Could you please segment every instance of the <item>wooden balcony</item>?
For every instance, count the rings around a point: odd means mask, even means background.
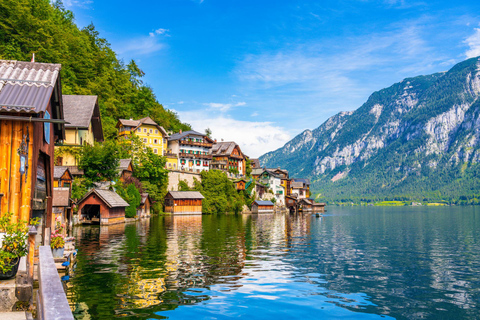
[[[200,142],[196,142],[190,141],[180,140],[180,145],[200,146],[202,147],[211,148],[212,148],[213,144],[213,143]]]
[[[172,152],[164,151],[163,154],[165,157],[172,158],[177,158],[177,154],[176,154]]]
[[[212,155],[197,154],[189,153],[179,153],[179,158],[183,158],[196,159],[210,160],[212,159]]]

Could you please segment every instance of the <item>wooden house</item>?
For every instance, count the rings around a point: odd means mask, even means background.
[[[99,189],[91,189],[78,203],[78,209],[80,222],[87,224],[94,224],[107,225],[125,222],[125,208],[130,205],[124,200],[114,191]]]
[[[251,167],[253,169],[257,169],[261,168],[259,159],[258,158],[256,159],[252,159],[254,158],[250,159]]]
[[[53,184],[54,188],[60,187],[63,188],[68,188],[71,190],[72,183],[73,179],[73,176],[70,171],[68,167],[64,166],[55,166],[54,169],[54,180]]]
[[[70,187],[54,187],[53,190],[53,205],[52,203],[53,220],[59,217],[61,222],[66,224],[64,225],[68,225],[72,220],[71,211],[72,207],[71,202],[71,191]]]
[[[303,198],[298,201],[299,212],[300,211],[304,213],[309,213],[313,212],[313,202],[311,199]]]
[[[151,214],[151,205],[152,203],[148,193],[142,193],[141,196],[141,201],[140,205],[137,210],[137,216],[141,218],[145,217],[149,217]]]
[[[127,179],[131,177],[133,174],[133,164],[131,159],[120,159],[118,169],[120,177],[120,180],[123,182]]]
[[[204,198],[200,192],[196,191],[169,191],[165,197],[165,201],[164,203],[165,209],[165,213],[179,214],[202,214],[202,201]]]
[[[315,202],[313,204],[313,213],[321,213],[325,212],[325,205],[327,204],[323,203],[319,203]]]
[[[53,224],[52,215],[52,206],[54,159],[54,142],[64,139],[65,132],[64,127],[61,85],[59,76],[61,65],[41,63],[0,60],[0,194],[4,194],[0,201],[0,213],[11,212],[15,220],[28,220],[33,217],[39,217],[41,222],[39,230],[40,234],[47,235],[44,228],[51,228]]]
[[[234,184],[237,191],[244,190],[245,190],[246,182],[244,179],[242,179],[234,181]]]
[[[251,212],[252,210],[252,213],[260,214],[261,213],[273,213],[274,211],[274,205],[271,201],[267,201],[257,200],[253,202]]]
[[[212,160],[210,164],[210,169],[215,169],[223,171],[229,173],[236,172],[237,175],[241,176],[245,176],[246,171],[246,157],[242,152],[238,144],[234,142],[215,142],[212,147],[211,152],[212,156]]]

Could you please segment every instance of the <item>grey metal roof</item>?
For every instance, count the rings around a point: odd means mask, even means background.
[[[61,67],[61,64],[54,64],[27,62],[8,60],[0,60],[0,111],[9,112],[37,113],[45,111],[51,97],[57,81]]]
[[[67,207],[69,206],[70,188],[53,188],[53,197],[52,201],[54,207]]]
[[[111,208],[116,207],[128,207],[129,205],[124,199],[119,196],[116,192],[108,190],[98,189],[92,189],[78,202],[79,204],[82,202],[89,196],[93,193],[94,193],[102,199],[107,206]]]
[[[168,193],[175,199],[204,199],[204,197],[200,192],[196,191],[169,191]]]
[[[130,159],[120,159],[118,168],[120,171],[127,170],[128,170],[128,168],[132,160]]]
[[[64,175],[65,171],[69,170],[68,167],[64,166],[54,166],[54,179],[59,179]]]
[[[190,136],[196,136],[203,137],[209,140],[211,140],[210,138],[206,137],[206,135],[193,130],[189,130],[181,133],[176,133],[171,135],[168,140],[170,141],[179,140],[185,137]]]
[[[274,205],[271,201],[267,201],[257,200],[253,202],[257,204],[257,205],[266,206],[272,206]]]

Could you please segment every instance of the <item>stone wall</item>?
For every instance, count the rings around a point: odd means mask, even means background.
[[[200,174],[177,171],[170,171],[168,174],[169,182],[168,187],[168,191],[178,191],[178,183],[183,180],[186,181],[189,186],[192,187],[194,186],[194,178],[198,180],[199,181],[201,181],[201,177]]]

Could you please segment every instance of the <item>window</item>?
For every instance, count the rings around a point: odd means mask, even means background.
[[[142,131],[140,127],[139,129],[138,127],[137,132],[141,133],[141,131]]]
[[[181,163],[183,166],[186,162],[186,160],[185,159],[181,159]]]
[[[201,161],[199,160],[198,161],[197,159],[196,164],[198,167],[201,163]]]
[[[147,138],[144,138],[143,141],[145,143],[147,143]]]
[[[147,129],[145,127],[143,130],[144,133],[147,133]]]
[[[158,144],[158,140],[156,139],[154,139],[153,142],[154,144]]]
[[[158,151],[155,147],[153,150],[154,154],[157,154],[158,152]]]
[[[158,134],[158,130],[156,128],[155,133],[156,134]]]
[[[165,137],[163,140],[163,144],[167,144],[167,139]]]
[[[153,130],[151,129],[149,129],[149,133],[153,133]]]

